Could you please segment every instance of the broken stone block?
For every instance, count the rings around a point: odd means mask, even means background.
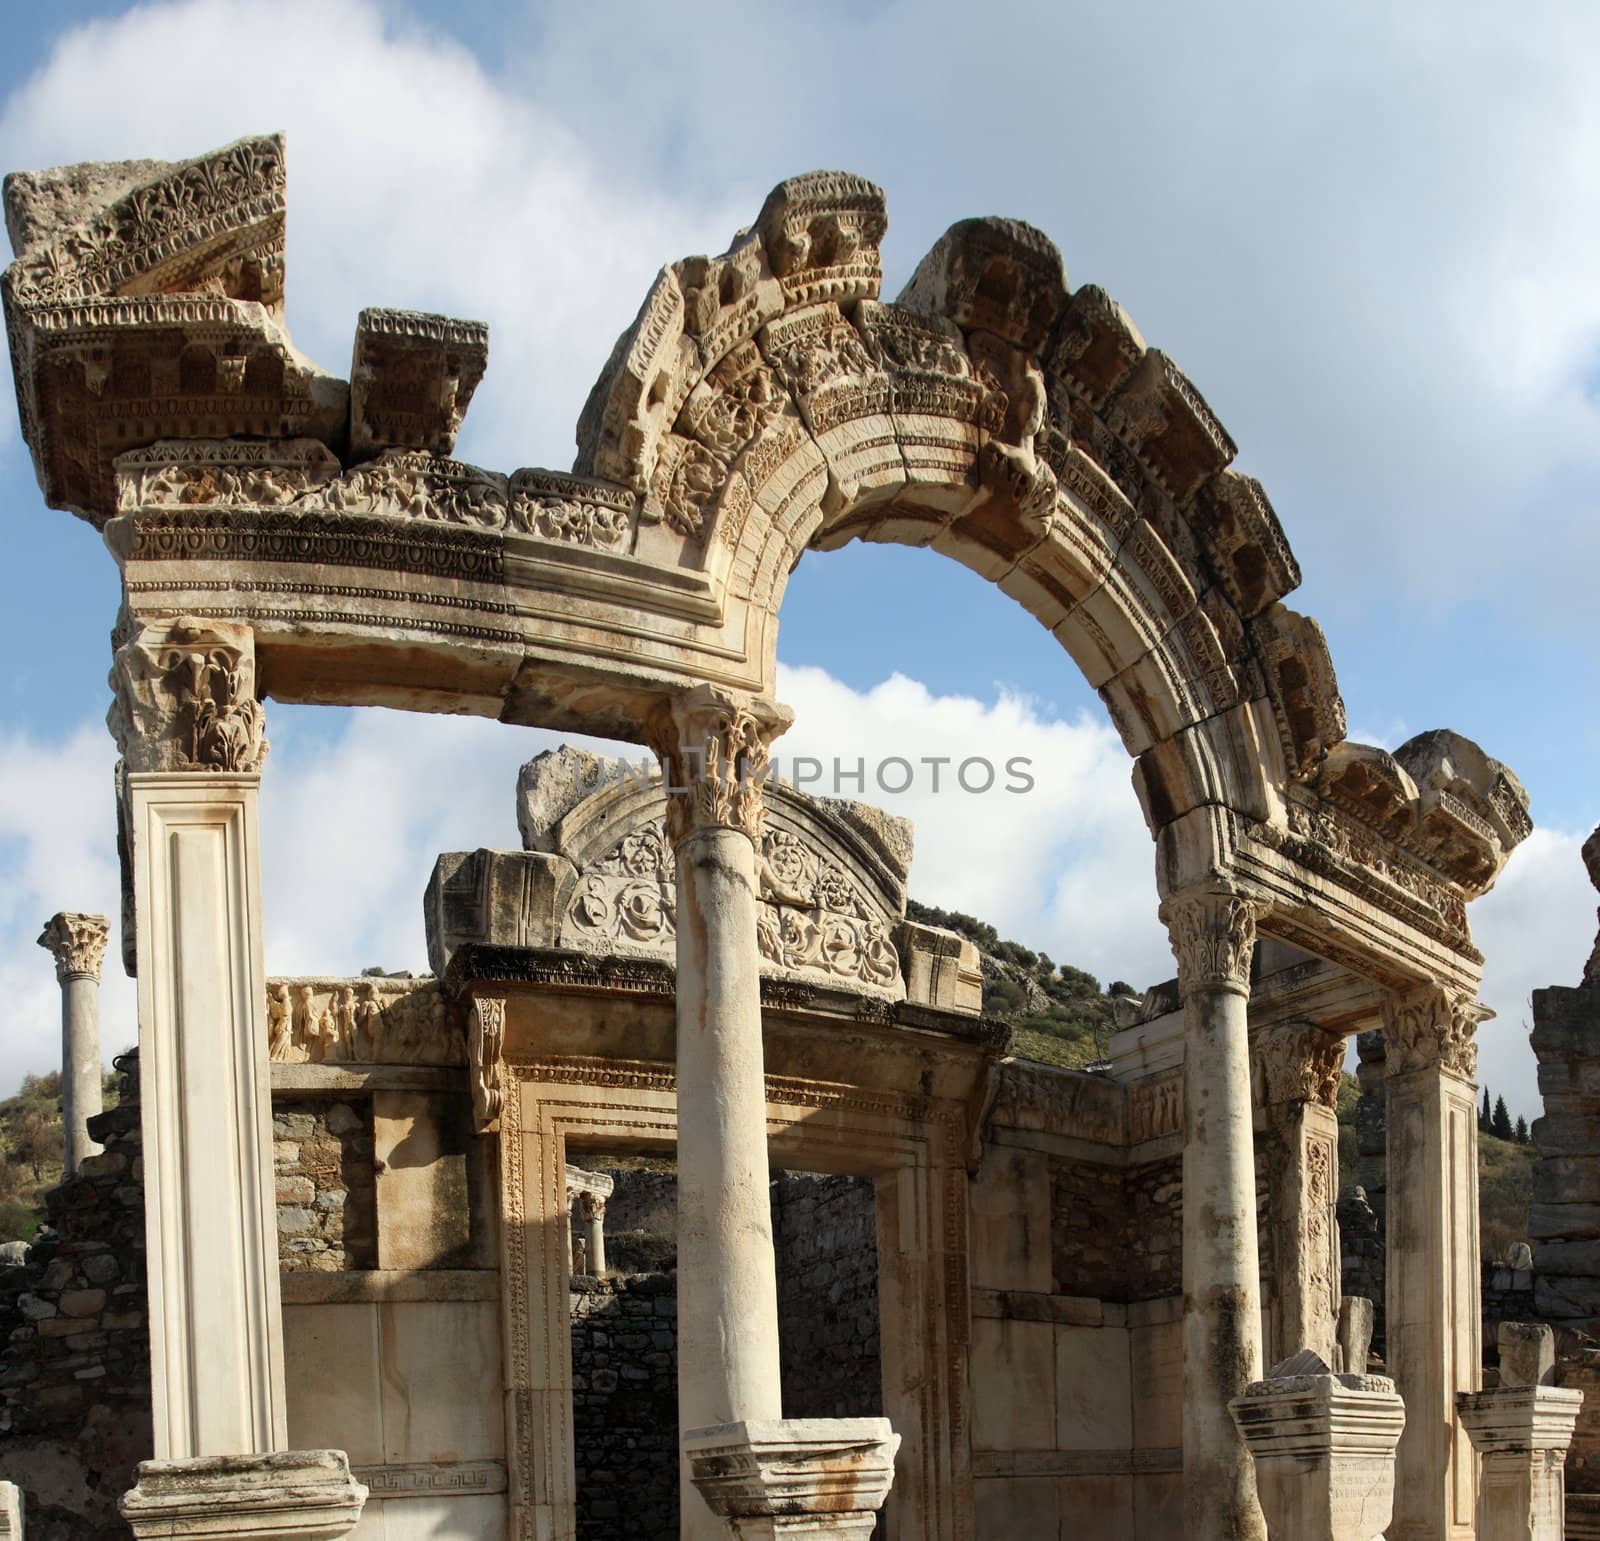
[[[1501,1387],[1520,1387],[1552,1384],[1555,1356],[1553,1330],[1546,1324],[1503,1321],[1497,1329]]]
[[[488,331],[486,324],[418,312],[370,308],[360,312],[355,339],[350,402],[350,453],[364,460],[385,449],[407,449],[445,456],[451,453],[471,399],[487,365]]]

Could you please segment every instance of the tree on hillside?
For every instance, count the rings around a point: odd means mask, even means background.
[[[46,1167],[60,1158],[62,1135],[59,1121],[51,1119],[36,1108],[28,1108],[20,1115],[13,1127],[12,1139],[15,1156],[29,1166],[36,1182],[42,1181]]]
[[[1509,1142],[1514,1139],[1514,1129],[1503,1096],[1496,1097],[1490,1131],[1496,1138]]]
[[[1483,1090],[1483,1098],[1478,1120],[1478,1125],[1481,1132],[1487,1133],[1491,1131],[1491,1112],[1490,1093],[1486,1084]]]
[[[1514,1137],[1517,1144],[1526,1145],[1531,1143],[1529,1128],[1526,1118],[1519,1115],[1515,1124]]]

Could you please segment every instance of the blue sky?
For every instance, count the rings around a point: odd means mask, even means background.
[[[1307,576],[1294,602],[1325,626],[1356,736],[1389,745],[1436,725],[1464,731],[1522,775],[1541,831],[1474,915],[1500,1020],[1483,1030],[1485,1077],[1521,1111],[1537,1111],[1521,1022],[1532,985],[1575,980],[1594,928],[1575,845],[1600,818],[1600,658],[1596,622],[1600,289],[1591,272],[1600,234],[1600,102],[1589,87],[1600,17],[1582,4],[1543,6],[1537,30],[1501,8],[1441,3],[1302,9],[1270,4],[964,4],[515,6],[303,0],[44,6],[10,6],[0,58],[0,170],[86,159],[191,155],[246,132],[289,132],[289,321],[300,348],[342,372],[361,305],[400,304],[489,320],[492,358],[459,451],[496,469],[570,463],[572,426],[594,376],[662,261],[724,245],[781,177],[822,165],[861,171],[887,188],[889,295],[950,221],[979,212],[1025,217],[1059,241],[1072,282],[1102,283],[1200,386],[1267,487]],[[974,576],[926,553],[858,547],[803,560],[786,599],[780,645],[788,697],[803,710],[792,743],[852,757],[868,746],[1007,741],[1049,757],[1050,787],[1026,809],[942,802],[901,808],[920,819],[915,891],[983,914],[1055,957],[1140,981],[1171,971],[1153,913],[1149,847],[1097,699],[1037,624]],[[52,978],[31,937],[52,909],[114,904],[103,708],[116,572],[91,528],[41,505],[9,399],[0,408],[0,491],[9,522],[0,590],[0,982],[18,1008],[0,1051],[0,1087],[53,1059]],[[268,967],[420,965],[419,895],[433,853],[447,844],[511,843],[514,766],[545,740],[486,724],[270,708]],[[107,973],[107,1040],[131,1036],[131,994]]]

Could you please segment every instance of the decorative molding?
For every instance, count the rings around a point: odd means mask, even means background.
[[[130,772],[213,771],[258,775],[268,750],[264,711],[255,694],[254,638],[251,629],[183,616],[170,622],[143,625],[116,650],[110,682],[116,695],[106,720]]]
[[[1252,957],[1256,934],[1256,905],[1240,896],[1220,891],[1177,894],[1162,904],[1161,911],[1178,964],[1180,994],[1219,989],[1248,995]]]
[[[475,996],[470,1003],[467,1026],[467,1049],[475,1126],[480,1135],[499,1131],[503,1099],[501,1072],[505,1040],[506,1002],[504,997]]]
[[[99,982],[109,933],[109,923],[106,916],[72,912],[59,912],[48,921],[38,939],[38,944],[51,952],[55,960],[58,982],[63,984],[72,978],[89,978]]]
[[[667,801],[665,830],[674,849],[693,834],[712,829],[739,830],[759,847],[764,812],[763,789],[770,767],[770,745],[792,722],[792,712],[769,699],[737,696],[717,686],[701,685],[674,698],[651,723],[650,742],[662,763]]]

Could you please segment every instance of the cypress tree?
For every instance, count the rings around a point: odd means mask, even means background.
[[[1478,1121],[1480,1132],[1489,1132],[1491,1128],[1491,1110],[1489,1090],[1485,1084],[1483,1092],[1483,1099]]]
[[[1526,1118],[1520,1115],[1515,1122],[1515,1139],[1517,1144],[1526,1145],[1531,1143],[1529,1127]]]
[[[1507,1141],[1513,1140],[1514,1130],[1502,1095],[1496,1099],[1492,1116],[1491,1133],[1497,1138]]]

